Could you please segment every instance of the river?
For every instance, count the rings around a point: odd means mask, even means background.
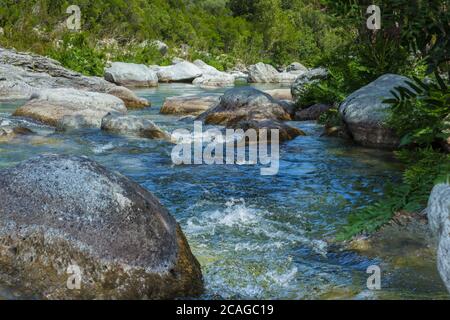
[[[62,153],[88,156],[109,168],[121,172],[136,181],[156,195],[180,223],[188,239],[193,252],[202,265],[206,290],[202,298],[293,299],[347,298],[368,299],[393,298],[439,298],[446,294],[441,284],[436,284],[436,270],[416,270],[413,264],[389,268],[384,274],[382,291],[371,291],[366,288],[367,268],[372,265],[384,265],[383,258],[368,258],[353,252],[331,248],[326,244],[346,222],[346,216],[354,210],[367,205],[382,196],[382,188],[387,182],[400,179],[401,167],[394,161],[392,153],[359,147],[351,143],[335,138],[321,137],[323,128],[312,122],[290,122],[308,134],[285,143],[280,148],[280,170],[277,176],[260,176],[260,166],[228,165],[173,165],[170,154],[173,146],[166,142],[116,135],[95,130],[87,130],[56,134],[52,128],[20,119],[39,135],[17,139],[12,142],[0,142],[0,170],[41,153]],[[140,96],[147,98],[152,102],[152,108],[129,112],[152,120],[164,129],[170,131],[179,128],[193,129],[190,121],[180,121],[180,117],[160,115],[159,109],[166,97],[208,91],[186,84],[173,84],[137,91]],[[10,115],[21,102],[0,103],[0,118],[11,120]],[[421,276],[410,278],[414,272],[432,273],[433,281],[415,281]],[[0,293],[5,298],[17,298],[17,294],[4,289]],[[207,90],[219,95],[224,89]]]

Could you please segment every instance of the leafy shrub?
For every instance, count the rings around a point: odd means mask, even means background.
[[[96,50],[93,46],[89,44],[86,35],[83,33],[68,33],[63,38],[62,42],[59,47],[49,50],[48,55],[57,60],[64,66],[75,71],[77,71],[86,75],[97,76],[103,76],[106,59],[105,56],[102,52]]]
[[[432,189],[437,182],[442,182],[450,176],[450,155],[439,152],[429,147],[424,149],[412,150],[402,150],[396,153],[397,158],[403,162],[407,168],[403,174],[402,183],[387,186],[383,200],[350,214],[347,225],[343,227],[337,237],[338,240],[345,240],[362,233],[371,233],[376,231],[385,224],[388,223],[395,213],[400,211],[413,212],[421,211],[426,207],[429,195]]]
[[[426,83],[415,77],[415,82],[407,82],[410,88],[402,87],[397,87],[392,93],[395,98],[384,101],[392,105],[388,125],[396,130],[401,139],[401,146],[415,144],[413,145],[424,146],[430,145],[437,141],[447,139],[450,135],[449,131],[450,127],[450,119],[446,117],[450,116],[450,88],[440,76],[436,72],[436,82]]]

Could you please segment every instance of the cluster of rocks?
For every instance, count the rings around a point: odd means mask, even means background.
[[[292,105],[283,101],[275,99],[268,94],[254,88],[248,87],[238,87],[226,91],[217,104],[198,116],[197,119],[203,121],[207,124],[222,125],[229,128],[246,130],[249,129],[254,129],[258,132],[263,129],[267,130],[270,134],[271,129],[279,129],[280,142],[293,139],[298,136],[305,135],[303,131],[287,124],[283,121],[292,120],[294,111]]]
[[[238,81],[243,81],[251,83],[274,83],[290,85],[300,76],[313,77],[318,71],[314,69],[310,70],[299,63],[293,63],[281,72],[277,71],[273,66],[261,62],[251,66],[225,72],[220,71],[201,60],[197,60],[191,62],[178,58],[174,58],[171,66],[149,66],[118,62],[112,63],[110,67],[105,70],[105,79],[119,85],[130,87],[149,87],[156,86],[160,83],[183,82],[191,83],[198,86],[205,87],[221,87],[232,86]]]
[[[141,108],[151,105],[148,101],[138,97],[131,91],[124,87],[119,87],[99,77],[89,77],[62,67],[60,63],[52,59],[34,54],[22,53],[0,47],[0,99],[7,100],[29,99],[35,94],[39,94],[40,90],[67,88],[113,95],[124,101],[128,108]]]
[[[211,87],[232,86],[235,82],[235,76],[229,73],[222,72],[198,59],[192,63],[183,59],[174,58],[171,66],[149,66],[118,62],[112,63],[110,67],[105,70],[105,79],[119,85],[123,85],[129,87],[153,87],[158,85],[158,83],[183,82],[191,83],[203,87]]]

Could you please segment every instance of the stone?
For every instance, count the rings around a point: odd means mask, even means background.
[[[196,78],[202,76],[202,71],[194,64],[187,61],[183,61],[166,67],[160,67],[157,73],[159,82],[192,82]]]
[[[298,62],[293,62],[286,68],[286,72],[302,72],[300,73],[307,72],[308,70],[308,68],[307,68],[300,63]]]
[[[165,114],[184,115],[199,114],[207,110],[218,103],[221,97],[217,95],[205,94],[196,94],[194,95],[190,95],[170,97],[165,99],[164,103],[160,111],[161,114]]]
[[[429,199],[427,211],[430,228],[437,240],[438,244],[437,255],[438,265],[438,269],[442,279],[448,290],[450,292],[450,184],[438,184],[433,189]]]
[[[118,62],[115,62],[110,65],[112,66],[105,70],[105,74],[104,76],[107,81],[114,83],[121,86],[130,87],[154,87],[158,85],[158,78],[157,73],[152,70],[148,67],[142,64],[138,64]]]
[[[170,140],[170,135],[157,126],[153,121],[143,118],[139,116],[128,115],[114,114],[109,114],[102,119],[101,129],[105,131],[122,134],[133,135],[145,138],[154,139],[163,139]]]
[[[252,128],[258,130],[262,128],[267,129],[280,129],[280,140],[285,140],[294,138],[299,135],[305,135],[302,131],[296,128],[291,127],[280,121],[292,119],[292,111],[289,105],[273,98],[268,94],[251,87],[238,87],[225,92],[217,105],[200,115],[197,119],[203,121],[207,124],[223,125],[227,127],[236,129],[239,128],[243,129]]]
[[[249,66],[248,70],[249,74],[249,76],[248,81],[252,83],[278,83],[279,81],[279,72],[272,66],[261,62],[254,65]]]
[[[0,99],[6,100],[19,99],[29,99],[34,94],[44,89],[61,88],[71,88],[102,93],[106,93],[117,86],[99,77],[89,77],[63,67],[60,63],[55,60],[35,54],[18,52],[14,50],[0,48]],[[127,103],[132,104],[139,104],[141,99],[134,95],[130,94]],[[133,102],[132,98],[137,100]]]
[[[42,90],[24,105],[16,110],[13,115],[16,116],[28,117],[46,124],[64,129],[85,127],[100,128],[102,118],[110,112],[126,113],[127,110],[123,101],[116,97],[108,94],[61,88],[62,89],[54,89]]]
[[[328,70],[321,68],[315,68],[317,69],[312,69],[298,75],[291,87],[291,91],[294,102],[298,102],[302,98],[308,85],[314,84],[319,82],[327,78],[328,74]]]
[[[41,299],[173,299],[178,297],[195,296],[202,292],[202,277],[199,264],[193,255],[179,225],[154,195],[126,177],[111,171],[84,157],[53,155],[44,155],[21,163],[15,167],[0,171],[0,262],[0,279],[3,283],[16,288],[21,292],[28,292]],[[79,289],[71,287],[74,279],[79,281]]]
[[[128,109],[140,109],[151,106],[151,104],[147,99],[138,97],[135,93],[127,88],[121,86],[117,86],[108,90],[106,93],[114,96],[117,97],[123,101]]]
[[[340,106],[339,111],[354,140],[361,145],[372,147],[393,149],[399,146],[399,139],[396,135],[394,130],[385,125],[389,115],[390,105],[383,103],[383,100],[393,98],[391,92],[395,87],[402,86],[409,87],[405,81],[411,81],[406,77],[393,74],[386,74],[364,87],[351,94]]]

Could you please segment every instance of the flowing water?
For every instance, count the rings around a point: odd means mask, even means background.
[[[166,142],[116,135],[94,130],[55,133],[52,128],[22,119],[12,119],[10,115],[21,102],[0,103],[0,121],[20,121],[39,135],[0,143],[0,170],[41,153],[61,153],[87,156],[130,177],[155,194],[180,223],[189,241],[192,251],[201,263],[205,281],[206,292],[203,298],[296,299],[341,298],[437,298],[445,296],[445,291],[438,279],[434,264],[427,264],[425,270],[416,268],[413,263],[405,263],[400,267],[392,267],[380,258],[368,258],[349,251],[332,249],[326,244],[344,224],[349,213],[380,197],[383,185],[399,178],[401,170],[389,152],[362,148],[338,139],[321,137],[322,128],[313,122],[291,122],[308,134],[283,144],[280,149],[280,170],[277,176],[260,176],[260,166],[228,165],[173,165],[171,159],[172,145]],[[207,91],[190,85],[174,84],[136,92],[152,102],[152,108],[129,112],[150,119],[166,130],[171,131],[178,128],[192,129],[192,123],[173,116],[159,115],[159,109],[166,97]],[[387,271],[383,273],[383,287],[381,291],[369,291],[366,286],[366,271],[369,265],[383,265]],[[0,290],[0,296],[10,298],[12,293]],[[224,88],[208,92],[220,94]]]

